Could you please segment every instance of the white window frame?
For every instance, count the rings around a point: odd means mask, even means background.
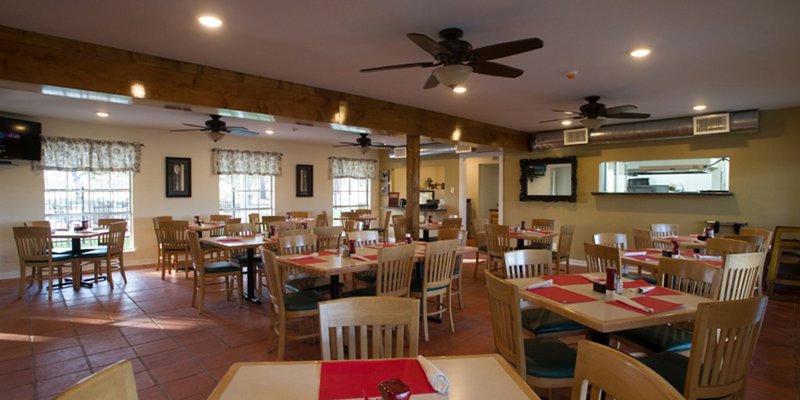
[[[275,177],[271,175],[224,174],[219,176],[219,208],[220,214],[224,214],[231,215],[235,218],[242,218],[242,222],[248,222],[248,215],[251,213],[258,213],[262,215],[275,215],[276,206],[275,197]],[[241,204],[241,197],[249,193],[259,193],[259,197],[266,196],[267,206],[249,204],[245,199],[245,204]],[[251,189],[248,181],[254,179],[260,179],[258,190]],[[244,189],[237,188],[237,186],[243,186],[236,180],[241,180],[245,180]],[[231,196],[230,200],[232,204],[226,207],[229,198],[223,198],[223,196]],[[225,193],[227,187],[231,187],[231,193]],[[225,180],[231,181],[231,183],[224,183]]]
[[[332,213],[334,220],[334,225],[341,225],[340,217],[342,212],[358,209],[371,209],[371,179],[367,178],[333,178],[333,202]],[[340,204],[342,196],[336,196],[341,193],[345,193],[351,195],[354,193],[363,193],[364,197],[359,197],[354,204]],[[358,181],[364,181],[366,185],[366,191],[356,190],[352,189],[357,185]],[[346,184],[347,186],[344,190],[340,190],[341,185]]]

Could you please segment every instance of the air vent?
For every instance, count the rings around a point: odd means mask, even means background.
[[[472,152],[472,148],[471,146],[467,144],[462,144],[460,143],[456,145],[455,149],[455,153],[459,154],[462,153],[468,153]]]
[[[565,145],[573,145],[584,144],[588,143],[588,139],[589,135],[588,133],[588,129],[584,128],[579,129],[563,130],[563,139]]]
[[[697,116],[693,118],[693,135],[700,135],[724,133],[730,132],[729,117],[729,113],[717,114],[701,116]]]
[[[164,104],[164,108],[166,109],[184,111],[192,111],[192,110],[189,106],[182,104]]]
[[[392,154],[394,158],[406,158],[407,152],[407,148],[405,147],[397,147],[393,149],[393,153]]]

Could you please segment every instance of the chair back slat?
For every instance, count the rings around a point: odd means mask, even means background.
[[[621,265],[620,250],[618,247],[598,245],[599,244],[584,243],[584,247],[587,267],[588,272],[593,273],[604,272],[608,268],[613,268],[620,272]]]
[[[763,238],[762,243],[763,248],[759,251],[768,251],[771,247],[773,236],[773,231],[762,228],[752,227],[744,227],[740,229],[739,234],[744,235],[751,235],[760,236]]]
[[[342,225],[345,232],[349,232],[360,231],[362,230],[364,225],[363,221],[362,221],[355,219],[348,219],[342,221]]]
[[[679,236],[679,225],[677,224],[659,223],[649,225],[652,237],[660,237]]]
[[[656,246],[652,239],[652,235],[650,230],[639,228],[632,228],[632,234],[634,243],[633,247],[636,249],[644,249],[658,247],[660,248],[662,246]]]
[[[427,244],[426,249],[424,267],[424,279],[422,283],[424,293],[427,289],[436,288],[445,288],[451,283],[455,261],[455,253],[458,242],[456,238],[451,240],[441,240]]]
[[[122,254],[124,250],[124,244],[127,227],[127,221],[121,220],[122,221],[110,223],[108,226],[109,232],[107,235],[107,253],[109,257],[113,257]]]
[[[391,217],[395,242],[398,243],[402,242],[407,232],[406,217],[403,215],[393,215]]]
[[[618,247],[619,249],[624,250],[628,248],[627,234],[622,233],[597,233],[593,235],[593,240],[595,244],[606,246]]]
[[[327,213],[324,210],[322,213],[317,215],[315,218],[315,227],[319,228],[322,227],[326,227],[330,226]]]
[[[752,243],[740,240],[724,238],[710,238],[706,240],[706,254],[721,256],[724,258],[730,254],[747,253],[754,252],[757,250],[757,246]]]
[[[502,279],[491,274],[486,274],[486,284],[489,296],[489,304],[495,349],[516,371],[524,380],[527,375],[525,357],[523,350],[523,337],[521,325],[521,315],[518,288],[514,285]]]
[[[285,311],[284,298],[285,291],[284,286],[286,279],[286,275],[278,263],[274,253],[262,247],[260,251],[266,277],[269,299],[274,311],[276,315],[283,315]]]
[[[14,227],[13,231],[17,247],[20,265],[46,265],[51,262],[51,254],[52,245],[51,232],[49,227]]]
[[[715,299],[718,297],[721,281],[721,271],[720,269],[698,261],[685,259],[665,258],[659,259],[658,274],[658,282],[660,286],[698,296]]]
[[[226,224],[224,229],[226,236],[247,236],[254,235],[258,232],[254,224],[246,223],[229,223],[231,224]]]
[[[415,254],[415,244],[408,244],[381,248],[378,251],[378,261],[376,273],[376,296],[402,297],[409,297],[410,293],[411,279]]]
[[[555,231],[555,220],[553,219],[535,218],[531,220],[529,229],[534,229],[550,231]],[[541,248],[552,249],[553,238],[552,236],[530,241],[532,245],[536,246],[537,248]]]
[[[462,218],[458,217],[448,217],[450,218],[445,218],[443,219],[441,228],[453,228],[460,229],[462,225]]]
[[[730,254],[726,257],[723,265],[719,296],[718,300],[737,300],[750,298],[754,296],[756,287],[760,286],[759,282],[766,254],[762,252],[751,253]]]
[[[529,278],[552,274],[552,256],[551,251],[542,249],[525,249],[523,250],[518,250],[505,253],[505,279]]]
[[[317,236],[317,249],[321,250],[328,249],[338,249],[342,242],[343,227],[339,226],[327,226],[319,227],[319,226],[313,229],[313,233]]]
[[[293,255],[317,251],[317,239],[315,234],[304,234],[302,235],[279,237],[279,244],[278,248],[280,255]]]
[[[355,248],[360,248],[377,245],[380,241],[380,236],[378,231],[350,231],[352,232],[347,232],[346,236],[349,244],[349,240],[355,240]]]
[[[184,220],[171,220],[160,222],[157,234],[160,238],[159,241],[162,245],[162,248],[166,250],[185,249],[188,245],[186,237],[186,233],[188,226],[188,221]]]

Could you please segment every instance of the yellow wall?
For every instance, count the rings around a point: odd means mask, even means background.
[[[276,215],[282,215],[289,211],[309,211],[314,215],[324,210],[332,214],[332,182],[328,177],[328,156],[377,159],[377,151],[370,151],[365,157],[356,148],[335,148],[325,145],[282,141],[277,138],[248,138],[229,135],[216,144],[201,132],[168,132],[162,129],[148,129],[84,123],[52,119],[35,119],[42,122],[44,135],[132,141],[143,143],[141,169],[133,178],[133,225],[135,237],[135,251],[126,254],[126,264],[131,265],[154,262],[155,258],[155,240],[151,220],[153,216],[164,215],[188,219],[194,215],[217,214],[219,205],[218,178],[211,171],[211,148],[242,149],[282,152],[283,175],[276,179]],[[32,171],[28,165],[0,168],[0,228],[0,278],[18,277],[18,260],[11,227],[20,226],[26,221],[43,219],[44,207],[43,180],[41,171]],[[192,198],[165,198],[165,159],[167,157],[190,157],[192,161]],[[295,198],[295,164],[310,164],[314,166],[314,198]],[[379,196],[379,176],[372,183],[372,204],[377,211]]]
[[[448,215],[459,214],[459,208],[458,198],[459,190],[459,159],[455,154],[450,156],[428,157],[421,158],[420,167],[420,185],[424,187],[426,179],[430,176],[436,184],[445,183],[445,189],[434,189],[435,198],[444,200]],[[406,198],[405,192],[406,178],[405,180],[406,169],[405,159],[390,159],[386,157],[381,160],[380,170],[390,170],[392,176],[391,191],[396,191],[401,193],[401,198]],[[387,201],[385,197],[381,199],[381,205],[385,205]],[[438,215],[440,219],[444,214]]]
[[[575,224],[576,228],[572,249],[572,258],[583,258],[582,242],[591,241],[591,235],[600,232],[625,232],[630,236],[632,227],[645,227],[652,223],[680,223],[681,234],[698,233],[704,220],[743,221],[755,226],[772,229],[777,225],[800,225],[800,185],[797,180],[800,169],[800,107],[787,109],[765,111],[760,114],[760,129],[758,133],[726,134],[686,139],[639,142],[625,144],[577,146],[530,153],[506,153],[504,182],[505,186],[505,221],[512,224],[533,218],[554,218],[558,226],[565,224]],[[731,159],[730,186],[734,196],[724,197],[595,196],[590,194],[598,189],[599,163],[605,161],[629,161],[654,159],[718,157],[728,155]],[[519,202],[519,160],[574,155],[578,157],[577,190],[577,203]]]

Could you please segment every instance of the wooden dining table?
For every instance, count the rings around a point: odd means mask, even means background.
[[[200,224],[189,224],[187,228],[188,230],[197,232],[199,237],[202,238],[204,232],[220,229],[225,227],[225,223],[208,222],[204,222]]]
[[[689,249],[704,249],[706,246],[706,242],[698,239],[698,235],[680,235],[676,236],[658,237],[654,237],[651,239],[655,242],[666,244],[671,244],[673,240],[678,240],[680,248]]]
[[[275,244],[278,238],[266,238],[260,234],[249,236],[225,236],[205,238],[200,239],[200,242],[206,245],[230,251],[245,250],[247,258],[247,289],[244,295],[244,299],[256,303],[260,303],[256,294],[255,287],[256,277],[255,250],[261,246]]]
[[[662,254],[663,249],[652,248],[648,249],[631,249],[622,251],[621,257],[623,266],[635,266],[651,272],[657,276],[659,260],[664,257]],[[721,257],[709,257],[697,255],[694,251],[685,250],[680,253],[679,257],[682,258],[701,262],[716,267],[721,268],[723,264]],[[642,255],[643,251],[646,254]]]
[[[309,361],[279,362],[246,362],[233,364],[210,395],[211,400],[251,399],[278,400],[352,398],[380,399],[376,389],[376,381],[392,378],[399,378],[409,384],[412,378],[404,376],[414,371],[404,368],[386,368],[399,364],[411,368],[417,359],[392,359],[386,360]],[[526,382],[497,354],[433,357],[428,358],[449,380],[449,390],[447,396],[436,393],[412,393],[412,399],[425,399],[478,400],[491,399],[518,400],[539,398]]]
[[[358,249],[356,253],[348,257],[340,257],[335,250],[318,250],[315,255],[308,254],[300,255],[282,255],[277,257],[278,262],[289,267],[302,270],[311,274],[330,278],[331,298],[340,298],[340,275],[364,271],[375,268],[377,264],[378,250],[385,246],[393,246],[397,244],[379,244]],[[427,242],[415,242],[415,257],[417,261],[424,260]],[[467,246],[459,246],[456,251],[457,255],[471,254],[476,252],[478,248]]]
[[[52,239],[71,239],[71,253],[73,257],[79,257],[82,251],[82,240],[85,239],[95,238],[109,233],[109,229],[88,229],[79,231],[71,230],[56,230],[52,231],[51,236]],[[89,288],[93,287],[92,281],[84,282],[82,279],[82,270],[80,266],[74,264],[72,268],[72,275],[71,282],[74,290],[78,290],[81,286]]]
[[[524,247],[524,241],[536,241],[541,240],[546,238],[550,238],[558,236],[558,233],[554,231],[535,229],[527,229],[518,231],[512,230],[510,233],[511,238],[517,240],[517,248],[519,249]]]
[[[608,345],[609,334],[618,331],[692,320],[695,315],[698,304],[714,300],[664,288],[658,288],[645,295],[639,294],[635,287],[653,286],[641,280],[634,281],[623,277],[623,286],[628,285],[623,295],[656,309],[654,313],[647,313],[616,302],[604,293],[594,292],[592,283],[581,274],[569,274],[532,278],[513,279],[509,280],[518,287],[522,299],[581,324],[589,328],[591,340]],[[554,279],[552,288],[528,290],[529,285],[543,281],[546,279]],[[605,273],[588,274],[597,279],[605,279]]]

